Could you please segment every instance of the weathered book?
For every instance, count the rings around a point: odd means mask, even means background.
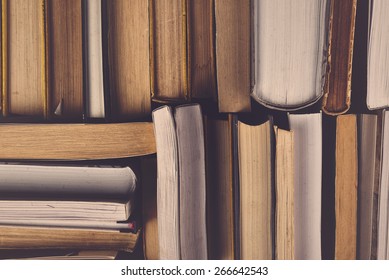
[[[294,152],[294,139],[293,132],[285,130],[279,128],[275,128],[276,153],[275,160],[275,188],[276,196],[275,219],[275,259],[280,260],[294,260],[294,245],[295,241],[294,230],[294,177],[295,173]]]
[[[151,74],[152,92],[153,100],[161,102],[175,101],[182,102],[193,98],[216,97],[216,85],[214,37],[213,31],[214,29],[213,0],[200,0],[196,1],[180,0],[169,1],[165,0],[159,1],[152,0],[150,8],[151,43],[150,47],[151,51]]]
[[[346,260],[356,260],[357,232],[357,201],[358,179],[358,166],[357,143],[357,122],[356,115],[344,115],[337,117],[336,124],[336,145],[335,160],[336,164],[335,177],[335,212],[336,216],[335,223],[335,259]]]
[[[254,1],[254,48],[255,58],[254,75],[255,85],[252,95],[255,100],[268,107],[283,110],[295,110],[312,104],[320,99],[324,92],[326,74],[327,70],[329,21],[330,17],[330,0],[318,0],[314,1],[308,0],[289,1],[277,0]]]
[[[251,24],[251,0],[215,0],[216,49],[217,87],[219,112],[234,112],[251,111],[251,106],[250,94],[251,92]]]
[[[322,108],[324,112],[330,115],[334,115],[344,113],[350,108],[351,100],[351,90],[352,66],[354,42],[355,24],[357,4],[357,0],[348,0],[344,1],[331,1],[331,15],[329,33],[329,49],[328,62],[330,66],[327,74],[328,76],[327,85],[323,98]]]
[[[381,108],[385,108],[389,106],[388,84],[389,72],[387,67],[389,64],[389,20],[387,16],[387,12],[389,9],[389,2],[384,0],[375,0],[373,1],[369,0],[369,13],[367,55],[367,107],[372,110]]]
[[[156,152],[154,132],[152,123],[142,122],[144,123],[122,123],[100,124],[0,124],[0,137],[0,159],[41,160],[80,160],[114,158],[120,158],[152,154]]]
[[[295,259],[300,260],[307,260],[321,259],[321,221],[322,177],[322,118],[320,112],[315,114],[289,114],[290,129],[294,134],[294,165],[295,169],[294,174],[294,211]]]
[[[149,66],[151,55],[149,45],[150,34],[149,23],[149,1],[139,0],[130,1],[126,0],[115,0],[111,1],[104,1],[105,16],[104,21],[107,25],[103,39],[107,41],[108,71],[108,81],[109,97],[111,105],[110,112],[112,118],[128,120],[145,117],[150,114],[151,108],[150,68]],[[167,61],[169,56],[163,57]],[[164,77],[170,81],[171,78]]]
[[[28,116],[43,117],[47,115],[46,61],[46,52],[45,43],[46,39],[45,20],[45,0],[33,0],[29,1],[17,0],[4,0],[2,3],[2,95],[2,112],[3,116],[14,115],[23,115]]]
[[[202,113],[199,105],[190,105],[177,107],[174,116],[171,109],[166,106],[156,109],[153,113],[157,147],[158,180],[157,193],[157,202],[159,245],[160,259],[207,259],[206,208],[205,150]]]
[[[82,119],[84,111],[83,72],[83,23],[82,0],[71,0],[67,1],[57,0],[46,0],[47,26],[47,44],[46,48],[47,52],[48,102],[49,117],[59,117],[63,119]]]
[[[273,259],[273,226],[272,222],[273,210],[272,200],[273,186],[273,160],[274,160],[272,143],[273,141],[272,128],[269,121],[261,125],[249,125],[242,122],[238,122],[239,171],[240,187],[240,258],[246,260]]]
[[[209,259],[215,259],[230,260],[235,258],[234,249],[234,231],[238,229],[234,229],[234,189],[233,174],[232,170],[233,166],[233,147],[232,132],[233,126],[231,118],[225,119],[214,119],[208,118],[206,121],[206,156],[207,178],[207,227],[209,250]]]

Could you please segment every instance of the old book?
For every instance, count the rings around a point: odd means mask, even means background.
[[[113,118],[126,120],[139,118],[147,116],[150,112],[151,108],[150,85],[150,54],[149,41],[150,37],[149,20],[149,1],[139,0],[132,1],[122,0],[115,0],[111,1],[105,1],[106,17],[105,21],[107,25],[106,33],[104,37],[107,42],[109,92],[111,105],[110,111]]]
[[[215,0],[216,49],[217,87],[219,112],[232,112],[251,111],[251,106],[250,94],[251,92],[251,0],[240,1],[236,0]]]
[[[152,260],[159,260],[158,226],[157,213],[157,161],[155,156],[151,157],[141,157],[141,174],[142,196],[142,205],[143,233],[143,247],[144,255],[145,259]]]
[[[173,101],[184,101],[192,98],[216,97],[216,84],[214,42],[214,37],[213,30],[214,26],[213,7],[213,1],[209,0],[190,1],[182,0],[167,1],[165,0],[159,1],[151,0],[151,8],[150,22],[152,34],[151,39],[151,48],[152,88],[153,100],[162,102]]]
[[[321,215],[322,171],[322,120],[321,113],[313,114],[289,114],[290,129],[294,134],[294,165],[295,169],[294,178],[294,211],[295,259],[300,260],[306,260],[321,259]]]
[[[133,199],[136,188],[136,178],[134,172],[128,167],[119,168],[109,167],[58,166],[57,166],[2,164],[0,168],[0,191],[1,195],[0,206],[2,210],[0,214],[0,225],[46,227],[79,228],[123,230],[132,227],[127,221],[132,213]]]
[[[336,215],[335,238],[335,259],[345,260],[346,259],[351,260],[356,259],[357,234],[357,201],[358,179],[358,166],[357,143],[357,122],[356,115],[344,115],[337,117],[336,126],[336,150],[335,163],[336,167],[335,182],[335,211]]]
[[[2,112],[3,116],[11,115],[22,115],[42,117],[46,115],[47,111],[46,65],[45,41],[46,37],[45,25],[44,0],[34,0],[30,1],[16,0],[2,1],[2,99]]]
[[[156,152],[155,140],[152,123],[113,123],[109,124],[4,124],[0,125],[0,146],[4,147],[0,152],[0,159],[20,159],[27,160],[31,159],[50,160],[79,160],[113,158],[119,158],[152,154]]]
[[[65,119],[82,119],[84,111],[83,92],[83,81],[84,77],[83,72],[83,49],[82,0],[71,0],[67,1],[55,0],[48,0],[46,9],[47,11],[47,55],[48,59],[47,63],[48,87],[48,103],[49,117],[59,117]]]
[[[61,249],[76,248],[86,250],[116,250],[133,251],[138,241],[139,231],[135,233],[106,230],[82,229],[47,228],[42,227],[0,226],[0,249]]]
[[[240,258],[257,260],[260,259],[273,259],[273,226],[272,222],[273,210],[272,200],[273,186],[273,176],[272,171],[273,165],[272,128],[269,121],[261,125],[249,125],[242,122],[238,122],[239,171],[240,187]]]
[[[266,0],[264,1],[254,1],[254,28],[255,76],[255,85],[252,95],[255,100],[268,107],[286,110],[295,110],[309,105],[319,100],[323,94],[325,83],[325,76],[327,69],[329,12],[330,0],[318,1],[302,0],[296,1]]]
[[[358,164],[358,196],[357,201],[358,205],[357,236],[357,259],[367,260],[376,258],[376,244],[376,236],[377,210],[378,202],[377,198],[378,194],[379,173],[380,159],[380,129],[378,115],[372,115],[362,114],[358,116]]]
[[[294,169],[294,141],[293,132],[285,130],[279,128],[275,128],[276,149],[275,166],[275,190],[276,194],[275,221],[275,259],[280,260],[294,260],[294,245],[295,241],[294,230]]]
[[[322,106],[323,111],[328,114],[333,115],[344,113],[350,108],[351,100],[351,89],[352,67],[354,40],[357,0],[347,0],[345,1],[331,1],[331,17],[329,31],[329,50],[328,62],[330,66],[328,76],[328,85],[324,94]]]
[[[157,147],[158,178],[157,195],[157,202],[159,245],[160,259],[207,259],[206,208],[206,199],[205,154],[202,113],[199,105],[177,106],[174,116],[171,109],[166,106],[156,109],[153,113]]]
[[[89,118],[105,118],[105,91],[104,74],[103,51],[103,44],[102,40],[103,36],[102,11],[102,0],[87,0],[85,3],[85,14],[84,25],[85,37],[84,42],[85,54],[84,58],[85,66],[85,88],[86,116]]]
[[[4,250],[0,250],[0,259],[6,259],[29,260],[114,260],[119,252],[114,250],[85,250],[63,249],[13,249],[8,250],[2,249]]]
[[[215,259],[230,260],[235,258],[234,249],[235,244],[234,237],[234,201],[233,203],[234,189],[233,174],[232,170],[233,159],[232,122],[231,118],[227,119],[209,119],[206,120],[206,156],[207,178],[207,216],[208,214],[207,224],[209,255],[209,259]]]
[[[389,62],[389,24],[387,14],[388,9],[389,11],[389,2],[384,0],[377,0],[373,1],[369,1],[369,15],[367,55],[367,107],[371,110],[388,107],[389,105],[389,97],[387,93],[388,86],[388,73],[387,66]]]

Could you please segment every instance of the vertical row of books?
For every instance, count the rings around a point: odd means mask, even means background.
[[[388,107],[386,59],[389,55],[389,20],[384,16],[389,7],[385,0],[297,0],[16,0],[1,0],[1,62],[0,189],[0,253],[5,256],[39,257],[114,258],[118,251],[138,251],[146,259],[384,259],[389,257],[388,239],[389,167],[386,156],[388,152],[389,115],[384,109]],[[124,254],[131,258],[139,255]]]

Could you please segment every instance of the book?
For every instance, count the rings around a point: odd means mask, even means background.
[[[235,0],[215,0],[215,24],[216,28],[215,32],[216,40],[216,68],[218,100],[218,106],[219,112],[242,112],[251,110],[251,102],[250,97],[252,80],[251,80],[251,0],[239,1]]]
[[[202,114],[199,104],[176,107],[174,117],[170,107],[164,106],[153,111],[153,117],[157,147],[157,163],[158,167],[157,188],[157,208],[158,218],[159,252],[161,259],[207,259],[206,206],[205,149]]]
[[[84,30],[85,34],[84,38],[85,46],[84,44],[85,53],[84,57],[85,73],[85,88],[86,116],[89,118],[105,118],[105,92],[106,82],[104,82],[103,38],[102,7],[102,0],[86,0],[84,5],[85,9]]]
[[[288,114],[290,128],[294,135],[294,165],[295,169],[294,174],[294,215],[295,257],[298,260],[313,260],[321,259],[321,203],[322,181],[322,120],[321,113],[315,113],[311,114]]]
[[[0,144],[3,148],[0,152],[0,159],[7,160],[13,159],[16,160],[87,160],[111,158],[120,158],[152,154],[156,152],[154,132],[152,123],[143,122],[139,123],[132,123],[89,124],[1,124],[0,127]]]
[[[295,110],[312,104],[319,100],[324,93],[325,77],[327,72],[328,40],[330,13],[329,14],[330,1],[318,1],[302,0],[293,2],[280,0],[267,0],[263,1],[254,1],[254,40],[255,64],[254,68],[255,84],[252,96],[258,102],[268,107],[283,110]]]
[[[47,65],[48,99],[48,117],[59,117],[65,119],[75,119],[82,120],[84,109],[84,85],[83,56],[83,21],[82,0],[72,0],[68,1],[54,0],[47,0],[45,9],[47,15],[46,38]]]
[[[336,150],[335,163],[336,167],[335,182],[335,223],[335,259],[344,260],[346,259],[351,260],[356,260],[357,232],[357,204],[358,182],[358,165],[357,142],[357,120],[356,115],[344,115],[337,117],[336,124]]]
[[[113,260],[117,257],[118,251],[110,250],[73,250],[59,249],[55,250],[45,249],[35,249],[25,250],[22,249],[18,250],[0,250],[0,259],[5,259],[28,260]]]
[[[109,99],[111,104],[110,110],[112,119],[132,120],[144,117],[150,114],[151,108],[150,89],[150,80],[151,72],[149,65],[151,57],[149,41],[150,37],[149,20],[149,1],[138,0],[134,1],[120,0],[104,1],[105,16],[103,20],[107,25],[104,36],[107,46],[107,58]]]
[[[367,48],[367,94],[366,101],[367,107],[371,110],[389,107],[389,99],[387,95],[387,74],[386,65],[388,65],[388,51],[389,41],[387,35],[389,31],[389,25],[387,19],[386,12],[389,8],[389,3],[386,1],[374,1],[369,1],[369,10]]]
[[[209,0],[189,1],[184,0],[166,1],[167,0],[159,1],[151,0],[150,4],[151,16],[150,14],[151,37],[151,68],[152,97],[154,101],[161,102],[182,102],[191,100],[192,98],[216,98],[216,84],[214,42],[213,29],[214,31],[213,6],[213,1]]]
[[[275,157],[275,191],[276,195],[275,202],[275,259],[280,260],[294,260],[294,245],[295,241],[294,230],[294,169],[294,139],[293,132],[285,130],[275,127],[276,156]]]
[[[379,171],[381,152],[380,133],[379,117],[375,115],[362,114],[358,116],[358,141],[358,193],[357,200],[358,204],[357,237],[357,259],[367,260],[376,259],[376,237],[378,197],[379,177],[380,169]]]
[[[232,130],[234,129],[231,116],[227,119],[217,119],[207,118],[205,131],[206,147],[207,198],[207,229],[208,243],[209,259],[233,260],[236,256],[234,251],[235,249],[235,220],[234,216],[235,212],[234,207],[234,188],[236,187],[233,180],[233,139]]]
[[[339,114],[347,112],[351,104],[351,88],[352,68],[354,41],[357,0],[349,0],[345,1],[331,1],[331,15],[329,31],[329,40],[328,59],[329,67],[326,91],[323,96],[322,107],[323,111],[328,114],[333,115]]]
[[[45,20],[45,12],[44,14],[45,0],[39,0],[25,1],[21,0],[8,0],[2,2],[2,107],[2,116],[17,115],[32,116],[42,118],[47,115],[46,61],[45,43],[46,39]]]
[[[273,173],[273,161],[274,159],[272,142],[273,138],[270,121],[260,125],[249,125],[242,122],[238,122],[238,139],[239,161],[240,197],[240,259],[273,259],[273,212],[272,195],[274,186]]]

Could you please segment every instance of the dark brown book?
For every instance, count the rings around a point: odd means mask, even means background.
[[[41,117],[46,115],[47,103],[46,77],[45,73],[46,69],[45,42],[45,17],[44,12],[45,4],[45,0],[33,0],[29,1],[17,0],[2,1],[2,110],[3,116],[14,115],[36,116]]]
[[[344,113],[350,108],[351,100],[351,90],[352,68],[354,41],[355,25],[357,0],[351,0],[339,1],[333,0],[331,3],[331,11],[329,37],[329,54],[328,59],[329,67],[327,83],[324,94],[322,108],[325,113],[332,115]]]
[[[84,109],[83,100],[83,65],[82,0],[69,0],[65,1],[59,0],[47,0],[47,54],[48,60],[47,71],[48,79],[49,117],[55,117],[77,119],[82,119]]]
[[[144,117],[150,114],[151,107],[150,70],[150,54],[149,41],[150,37],[149,20],[149,1],[139,0],[130,1],[126,0],[115,0],[111,1],[106,1],[106,16],[107,32],[104,36],[108,42],[108,50],[109,92],[111,104],[111,114],[113,118],[126,120]],[[164,78],[170,80],[169,76]],[[166,60],[170,56],[165,56]]]
[[[250,99],[251,87],[251,0],[246,0],[242,1],[238,0],[215,0],[216,48],[217,83],[219,112],[231,112],[250,111],[251,107]]]

